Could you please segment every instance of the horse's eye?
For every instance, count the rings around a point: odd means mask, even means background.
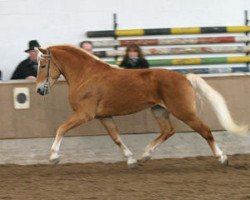
[[[47,65],[42,65],[41,68],[45,68],[46,66]]]

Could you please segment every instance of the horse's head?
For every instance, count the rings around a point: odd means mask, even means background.
[[[50,88],[59,77],[61,73],[54,60],[53,57],[48,49],[36,48],[36,50],[38,53],[38,59],[37,57],[38,63],[38,72],[37,76],[36,87],[37,93],[39,93],[41,95],[45,95],[49,93],[49,90]]]

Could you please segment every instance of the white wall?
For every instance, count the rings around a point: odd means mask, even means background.
[[[142,28],[153,28],[191,26],[214,26],[237,25],[243,25],[243,10],[250,8],[250,0],[153,0],[57,0],[0,0],[0,53],[1,57],[0,64],[0,68],[3,73],[3,77],[6,81],[10,77],[17,64],[28,56],[23,52],[27,47],[28,40],[37,39],[44,46],[55,44],[63,44],[67,43],[76,44],[85,38],[85,32],[89,30],[104,30],[112,29],[112,13],[118,13],[119,29]]]

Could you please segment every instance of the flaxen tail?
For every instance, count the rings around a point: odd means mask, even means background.
[[[225,101],[222,95],[205,82],[200,76],[193,74],[187,74],[186,77],[189,81],[193,87],[199,94],[203,96],[208,100],[217,116],[220,123],[225,129],[233,133],[240,135],[246,134],[248,130],[248,126],[242,125],[244,126],[240,126],[235,123],[232,118],[229,111]]]

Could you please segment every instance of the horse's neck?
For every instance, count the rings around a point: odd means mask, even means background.
[[[72,60],[68,59],[61,65],[63,66],[62,73],[69,85],[81,84],[82,82],[87,81],[98,74],[98,73],[102,74],[104,71],[108,69],[108,68],[105,63],[99,61],[92,58],[89,60],[85,60],[81,58],[77,58],[77,55],[76,57],[72,59]],[[77,59],[74,61],[73,63],[73,59]]]

